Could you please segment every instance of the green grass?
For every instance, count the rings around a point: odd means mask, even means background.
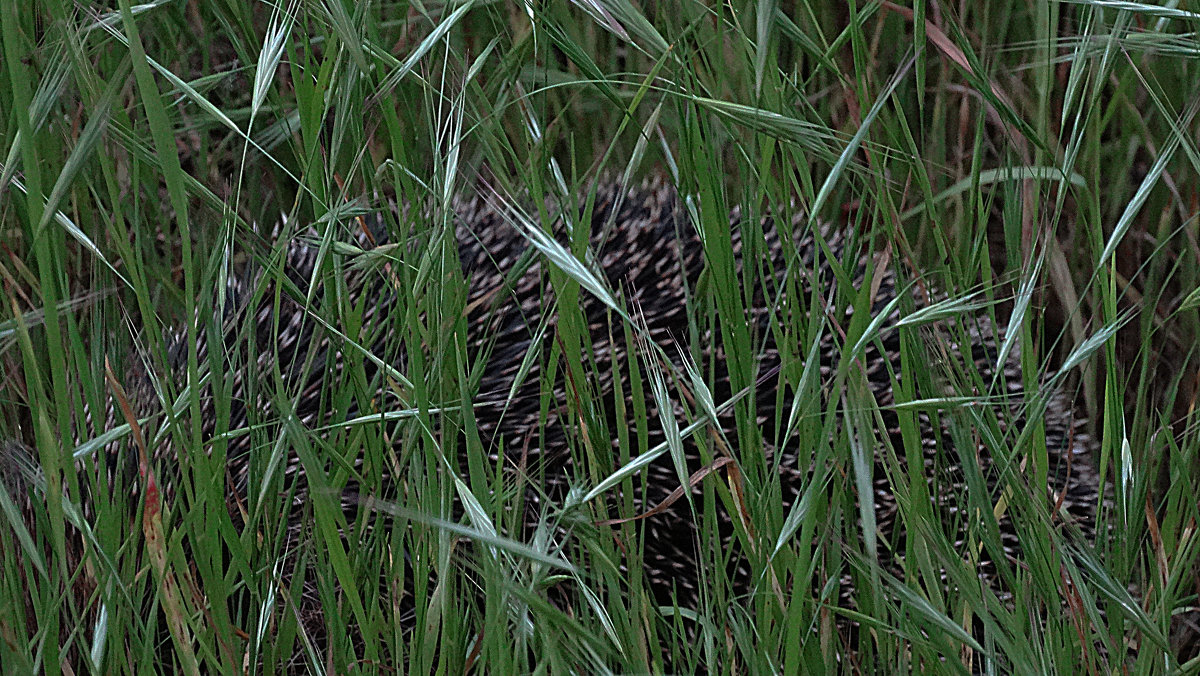
[[[0,7],[0,289],[0,437],[28,444],[42,476],[30,525],[0,492],[0,661],[6,673],[378,673],[655,672],[665,667],[732,673],[862,672],[1196,673],[1200,663],[1175,617],[1196,606],[1198,461],[1195,411],[1198,263],[1195,27],[1200,16],[1173,5],[1104,2],[927,4],[723,2],[434,3],[128,3],[101,12],[58,0]],[[541,529],[516,540],[525,490],[487,461],[470,408],[441,409],[473,398],[484,363],[470,361],[462,331],[465,288],[448,219],[452,195],[477,192],[523,205],[583,195],[600,175],[632,181],[659,173],[678,185],[708,243],[708,272],[688,306],[694,346],[706,330],[723,336],[735,390],[752,383],[757,338],[730,322],[752,298],[756,278],[736,272],[726,214],[735,205],[746,215],[743,238],[761,242],[760,216],[802,214],[798,228],[826,221],[848,232],[848,250],[873,253],[908,282],[946,291],[938,319],[962,340],[974,307],[1008,328],[1006,347],[1019,350],[1032,410],[1054,386],[1077,392],[1099,447],[1093,462],[1112,484],[1095,551],[1048,527],[1048,507],[1021,488],[1044,482],[1048,466],[1041,426],[1005,435],[972,365],[937,365],[940,346],[914,325],[902,328],[902,368],[916,377],[896,387],[901,433],[915,445],[918,409],[939,414],[958,438],[991,437],[994,452],[1025,465],[1006,493],[975,484],[962,498],[973,540],[956,548],[933,515],[919,464],[892,453],[856,359],[877,337],[869,288],[844,285],[827,317],[854,317],[834,328],[817,313],[779,315],[771,328],[794,359],[772,426],[790,430],[816,470],[795,509],[782,510],[776,472],[762,453],[738,452],[750,525],[736,541],[764,582],[753,597],[738,596],[726,576],[715,510],[738,499],[722,471],[692,501],[707,559],[701,608],[658,608],[633,562],[643,547],[637,526],[593,527],[595,520],[633,515],[636,474],[605,482],[665,422],[649,412],[681,384],[703,396],[711,373],[698,352],[695,373],[657,373],[649,346],[629,361],[630,428],[608,429],[605,401],[583,385],[569,401],[579,465],[578,503],[547,506]],[[276,276],[289,237],[312,236],[327,247],[313,314],[356,339],[365,307],[335,292],[351,266],[389,267],[402,309],[383,320],[396,348],[377,355],[354,349],[320,391],[322,430],[299,424],[287,369],[246,386],[272,407],[247,428],[201,433],[197,387],[207,377],[218,413],[228,406],[233,366],[258,359],[252,328],[205,356],[193,349],[202,333],[217,345],[225,279],[254,259]],[[163,335],[171,325],[187,331],[179,378],[162,378],[146,442],[174,447],[177,488],[158,513],[145,507],[143,480],[94,464],[103,422],[83,418],[115,398],[104,365],[124,382],[134,359],[167,374]],[[544,417],[557,369],[586,386],[595,359],[577,298],[614,292],[571,258],[543,248],[559,316],[554,353],[537,355]],[[904,584],[871,563],[885,543],[864,526],[870,453],[881,453],[908,532]],[[392,200],[429,207],[388,218],[392,233],[414,243],[381,257],[344,251],[354,215]],[[995,511],[1011,514],[1023,545],[1022,561],[1004,565],[1011,601],[976,583],[971,553],[995,545]],[[251,437],[251,488],[237,525],[226,507],[226,446],[232,433]],[[377,509],[343,513],[339,489],[358,471],[366,487],[387,468],[405,480]],[[397,358],[385,386],[394,421],[338,424],[380,397],[363,364]],[[848,646],[834,625],[840,577],[854,580],[860,635]],[[738,423],[731,449],[760,448],[754,397],[728,402]],[[798,365],[821,339],[832,338],[841,359],[829,384]],[[315,599],[274,582],[289,557],[317,580]],[[306,637],[297,613],[316,603],[326,610],[328,637]],[[286,536],[291,491],[308,490],[299,542]],[[584,257],[590,221],[586,197],[569,253]],[[547,589],[565,576],[587,591],[559,605]],[[614,295],[612,331],[637,334],[623,301]],[[816,307],[795,284],[782,291],[793,307]],[[915,401],[948,379],[957,388],[938,400]],[[306,484],[284,476],[289,460],[306,469]],[[262,285],[263,303],[281,303],[277,285]],[[380,588],[412,591],[408,608]],[[324,355],[299,353],[294,360],[318,368]],[[538,226],[554,215],[535,208],[526,214]],[[595,440],[619,439],[617,459]],[[1065,578],[1078,595],[1063,612]],[[469,515],[450,522],[456,499]],[[837,393],[822,410],[821,385]]]

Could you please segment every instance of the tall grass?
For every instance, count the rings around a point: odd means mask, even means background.
[[[1128,3],[828,3],[788,2],[128,3],[104,9],[45,0],[0,6],[0,135],[1,439],[20,440],[32,453],[5,446],[35,499],[22,517],[22,495],[0,495],[0,663],[6,673],[450,673],[711,671],[729,673],[963,671],[1196,673],[1197,661],[1195,342],[1198,326],[1196,14],[1177,6]],[[487,360],[471,360],[463,332],[467,285],[457,258],[452,211],[455,196],[475,194],[526,218],[495,225],[536,230],[556,217],[544,204],[578,204],[571,241],[532,247],[557,305],[529,318],[529,332],[555,331],[554,353],[528,355],[527,405],[549,416],[555,380],[580,384],[567,401],[579,485],[529,533],[520,528],[527,490],[488,458],[471,407]],[[706,242],[707,276],[688,301],[695,370],[663,373],[621,294],[586,266],[594,180],[636,181],[666,174]],[[787,358],[770,430],[787,430],[811,474],[793,508],[784,511],[778,469],[765,454],[754,395],[712,402],[700,335],[721,335],[733,393],[752,389],[761,339],[736,321],[768,273],[738,268],[726,214],[740,208],[744,246],[762,246],[762,216],[818,233],[844,232],[843,257],[823,243],[820,256],[842,282],[825,313],[778,313],[770,327]],[[715,406],[732,408],[740,483],[717,471],[692,498],[704,587],[699,608],[659,607],[637,565],[646,535],[633,523],[597,528],[596,521],[634,516],[638,473],[619,473],[664,428],[669,454]],[[1076,394],[1097,444],[1092,462],[1109,484],[1095,548],[1057,529],[1036,487],[1052,472],[1038,413],[1055,387]],[[969,540],[956,544],[930,502],[920,458],[893,447],[882,420],[894,416],[906,448],[919,447],[921,414],[938,417],[964,449],[980,437],[1014,468],[1007,485],[991,487],[967,465],[959,504]],[[286,374],[327,364],[318,351],[278,352],[279,320],[247,324],[223,341],[227,280],[252,262],[267,273],[245,296],[274,307],[307,294],[313,321],[347,347],[317,393],[302,393]],[[896,406],[882,410],[855,364],[880,337],[873,277],[894,268],[901,288],[941,290],[928,312],[944,332],[933,342],[908,294],[902,298]],[[1007,431],[991,398],[1001,391],[972,362],[936,361],[950,342],[965,343],[977,315],[1006,330],[999,349],[1019,356],[1031,426]],[[633,349],[611,401],[588,388],[596,362],[579,298],[608,295],[612,326]],[[892,543],[874,530],[871,483],[883,478],[898,497],[903,580],[874,562]],[[745,512],[734,543],[758,581],[749,597],[733,587],[717,522],[720,505]],[[401,310],[365,322],[374,298],[354,302],[344,288],[350,273],[389,275]],[[271,402],[240,428],[227,428],[237,366],[266,359],[273,377],[245,383],[249,400]],[[1009,598],[976,581],[980,552],[998,552],[1002,516],[1021,538],[1020,560],[996,562]],[[349,246],[356,216],[381,209],[396,247],[366,253]],[[297,236],[320,244],[320,263],[303,285],[283,276],[282,255]],[[227,448],[240,435],[250,437],[245,497],[231,514]],[[155,474],[172,483],[156,507],[138,463],[137,427],[147,452],[175,450]],[[818,307],[796,272],[779,292],[783,307]],[[823,343],[839,350],[829,380],[802,367]],[[658,416],[683,389],[694,395],[690,421]],[[342,510],[342,486],[359,483],[374,509]],[[96,412],[138,397],[148,407],[104,421]],[[133,373],[153,373],[154,391],[120,394]],[[111,467],[102,448],[119,435],[123,466]],[[863,284],[852,283],[859,254],[874,254]],[[212,439],[199,426],[202,405],[218,413]],[[179,327],[184,354],[166,355],[171,327]],[[305,617],[320,608],[325,631],[308,633]],[[853,583],[853,611],[838,602],[844,579]],[[317,403],[316,422],[301,422],[301,403]],[[390,337],[380,354],[362,326]],[[551,591],[566,579],[577,592],[564,600]],[[386,414],[343,425],[353,410]],[[882,456],[886,477],[872,476],[872,454]]]

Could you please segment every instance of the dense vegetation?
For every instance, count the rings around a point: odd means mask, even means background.
[[[41,487],[28,524],[19,500],[0,491],[0,662],[5,673],[424,673],[607,672],[710,669],[730,673],[995,669],[1017,673],[1197,672],[1197,516],[1200,476],[1196,425],[1200,153],[1199,15],[1181,8],[1131,2],[836,3],[585,0],[574,2],[151,2],[110,7],[42,0],[0,6],[0,419],[0,436],[30,447]],[[872,252],[903,279],[945,290],[944,320],[967,308],[992,315],[1021,351],[1026,389],[1075,391],[1097,445],[1092,462],[1110,483],[1095,550],[1055,527],[1029,485],[1045,484],[1045,445],[1035,424],[999,451],[1025,462],[1007,486],[962,495],[962,512],[980,520],[979,539],[1007,509],[1019,517],[1024,559],[1007,562],[1012,599],[971,582],[982,539],[958,546],[921,522],[932,514],[921,500],[901,505],[910,532],[903,582],[871,562],[878,543],[859,523],[853,439],[820,422],[798,425],[799,443],[841,459],[842,474],[789,514],[767,500],[752,501],[760,552],[750,563],[787,584],[749,597],[737,594],[725,573],[710,512],[726,475],[708,477],[696,520],[713,555],[700,608],[660,608],[616,563],[639,560],[638,528],[574,529],[568,541],[523,534],[512,522],[514,491],[480,458],[459,467],[480,511],[451,525],[447,504],[462,492],[436,467],[441,437],[422,432],[472,421],[442,404],[461,399],[471,366],[455,328],[464,284],[441,218],[455,195],[479,194],[516,209],[549,202],[584,204],[597,177],[633,182],[661,173],[680,188],[701,218],[800,212],[850,234],[847,261]],[[110,474],[91,462],[112,436],[82,413],[117,403],[121,453],[136,456],[119,388],[136,360],[165,375],[164,326],[216,337],[225,279],[253,261],[270,266],[293,236],[344,243],[356,217],[396,202],[423,206],[389,222],[408,245],[388,252],[403,278],[395,341],[420,346],[401,367],[411,387],[403,424],[319,430],[284,424],[246,430],[264,452],[242,514],[229,513],[224,438],[203,438],[187,384],[254,358],[238,347],[187,354],[181,379],[164,378],[158,431],[171,439],[175,489],[156,510],[136,474]],[[335,491],[355,465],[397,463],[411,488],[394,502],[347,516],[314,508],[299,545],[285,537],[290,492],[298,482],[270,458],[308,447],[304,469]],[[303,633],[294,588],[280,587],[277,572],[287,556],[307,567],[328,620],[322,637]],[[988,393],[967,388],[924,402],[967,434],[987,416]],[[328,416],[377,397],[359,364],[325,379]],[[719,307],[753,291],[714,285],[690,311],[698,331],[720,325]],[[326,293],[311,311],[333,326],[356,327],[362,310]],[[854,577],[858,633],[839,632],[838,586],[843,575]],[[839,407],[877,421],[879,404],[861,388],[846,386]],[[943,379],[916,331],[906,335],[906,364]],[[588,271],[560,261],[554,288],[570,299]],[[870,296],[846,291],[833,300],[830,316],[869,311]],[[334,247],[319,281],[332,286],[343,266],[370,264]],[[259,384],[281,416],[296,395],[279,380]],[[586,592],[555,603],[551,583],[567,569]],[[564,519],[595,518],[586,505],[546,511],[548,533]],[[779,487],[747,457],[746,480],[766,496]],[[589,491],[613,470],[583,464],[578,489]],[[708,263],[717,279],[736,279],[733,260],[715,255]],[[584,344],[576,322],[557,327],[563,346]],[[624,433],[632,457],[651,417]],[[914,435],[914,412],[901,408],[901,425]],[[408,590],[404,605],[380,589]],[[891,481],[909,483],[902,462]]]

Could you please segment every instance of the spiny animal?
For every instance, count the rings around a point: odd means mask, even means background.
[[[883,571],[897,571],[909,537],[899,501],[925,497],[956,544],[964,544],[974,516],[962,513],[964,490],[1022,486],[1020,461],[1006,450],[1032,419],[1043,422],[1049,485],[1031,487],[1056,522],[1069,522],[1090,534],[1099,487],[1086,458],[1090,445],[1066,396],[1026,397],[1017,350],[1002,351],[1003,336],[976,306],[939,314],[928,290],[898,290],[895,275],[844,249],[840,236],[808,228],[808,220],[745,222],[737,210],[717,226],[701,227],[700,216],[661,179],[635,189],[608,182],[598,186],[588,222],[558,217],[548,229],[484,198],[457,203],[443,242],[425,241],[427,256],[415,270],[400,270],[418,245],[395,238],[379,214],[354,219],[356,236],[330,245],[315,238],[296,238],[277,265],[256,266],[229,281],[220,328],[199,327],[197,351],[206,380],[198,392],[202,439],[224,445],[231,511],[246,510],[277,456],[301,518],[308,485],[323,485],[356,457],[318,462],[294,452],[278,458],[282,419],[308,427],[374,424],[385,441],[428,439],[455,452],[433,471],[466,475],[470,467],[499,467],[507,485],[523,493],[524,527],[505,534],[517,540],[530,539],[549,513],[570,503],[611,475],[629,474],[583,508],[593,529],[638,518],[645,548],[637,565],[660,603],[696,608],[703,595],[702,566],[724,559],[743,593],[769,593],[787,582],[758,574],[747,560],[774,539],[746,513],[753,500],[778,500],[783,514],[826,490],[831,481],[874,480],[853,485],[858,499],[844,518],[860,520]],[[128,390],[144,415],[160,424],[186,373],[187,335],[181,330],[167,336],[167,373],[136,364],[128,373]],[[353,515],[369,504],[404,503],[411,484],[393,466],[361,469],[341,491],[343,508]],[[730,549],[723,557],[699,550],[697,515],[684,484],[697,495],[705,483],[721,482],[719,527]],[[423,394],[425,405],[441,405],[437,430],[418,429],[420,416],[387,414],[414,408],[422,375],[407,370],[418,363],[462,380]],[[1015,529],[1004,515],[995,546],[974,553],[980,576],[996,584],[995,560],[1021,552]],[[922,376],[905,361],[904,324],[943,362]],[[466,361],[451,343],[406,344],[398,335],[434,335],[426,321],[452,321]],[[975,409],[904,411],[895,404],[973,393]],[[338,398],[326,383],[341,382],[353,363],[372,399]],[[446,317],[417,316],[406,303],[417,293],[445,294]],[[152,449],[166,483],[177,461],[169,435]],[[834,309],[866,296],[870,319]],[[465,276],[466,295],[457,299],[439,275]],[[874,397],[879,412],[856,413],[854,391]],[[840,572],[843,604],[853,604],[850,566]],[[342,326],[329,311],[336,303],[358,320]],[[214,406],[213,382],[225,392],[227,411]],[[734,272],[709,262],[731,252]],[[460,503],[442,517],[468,520]],[[915,470],[924,474],[919,485],[896,473]],[[188,408],[179,408],[175,424],[187,430]],[[545,213],[574,209],[581,206],[546,204]],[[832,441],[811,448],[813,430]],[[323,616],[311,607],[305,616],[318,626]],[[852,448],[857,457],[838,457],[834,448]],[[911,388],[899,403],[896,383]],[[216,336],[224,343],[219,353],[208,342]],[[109,410],[110,427],[121,419]]]

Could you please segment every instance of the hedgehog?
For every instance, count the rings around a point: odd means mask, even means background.
[[[939,306],[935,289],[899,286],[894,272],[854,253],[830,227],[810,227],[806,216],[747,224],[736,208],[728,217],[728,241],[740,278],[753,281],[753,293],[742,298],[741,316],[719,313],[717,325],[696,327],[688,314],[713,285],[731,282],[711,275],[706,253],[723,245],[706,239],[694,213],[667,180],[655,177],[634,188],[610,180],[596,186],[588,223],[559,218],[546,228],[481,196],[454,203],[452,232],[467,291],[461,305],[469,373],[457,416],[443,415],[441,435],[460,435],[459,454],[437,472],[459,472],[474,462],[501,468],[506,484],[524,492],[515,540],[531,538],[549,511],[571,506],[589,515],[578,527],[600,529],[634,523],[644,543],[640,564],[649,590],[661,605],[695,608],[704,592],[694,506],[706,482],[722,482],[721,532],[730,549],[725,559],[739,591],[754,594],[780,582],[753,575],[738,547],[754,541],[740,509],[748,498],[740,469],[746,462],[767,468],[785,514],[852,460],[824,457],[820,468],[794,437],[796,414],[822,414],[841,401],[837,387],[867,387],[879,405],[880,420],[831,419],[833,434],[862,435],[861,426],[882,423],[883,439],[865,438],[874,486],[856,486],[863,527],[873,529],[881,570],[898,572],[906,537],[890,467],[923,467],[930,505],[961,545],[970,520],[958,511],[961,493],[981,480],[991,489],[1016,470],[1013,459],[993,457],[998,440],[1019,433],[1035,415],[1043,424],[1050,469],[1043,495],[1052,518],[1091,538],[1101,486],[1087,459],[1092,445],[1069,397],[1057,391],[1034,402],[1024,393],[1019,352],[976,304],[958,312],[962,330],[936,311],[918,322],[912,318]],[[255,447],[248,429],[279,418],[274,402],[255,394],[255,381],[277,377],[296,395],[289,413],[302,426],[330,425],[322,382],[352,358],[361,363],[377,398],[351,404],[345,418],[362,425],[374,415],[389,435],[388,410],[408,406],[403,367],[415,346],[399,344],[393,334],[401,308],[392,252],[411,243],[394,240],[381,213],[353,217],[354,235],[329,247],[314,237],[292,239],[278,265],[249,266],[228,281],[219,327],[197,331],[199,363],[230,390],[230,410],[217,413],[208,379],[199,395],[203,439],[222,437],[232,515],[248,502]],[[916,414],[919,439],[905,437],[894,387],[911,377],[902,364],[902,324],[919,326],[945,362],[946,376],[967,379],[925,398],[973,386],[995,404],[995,428],[982,423],[976,438],[966,440],[932,410]],[[188,338],[181,328],[165,336],[167,372],[156,374],[150,360],[131,358],[125,386],[140,416],[163,427],[169,392],[183,389]],[[376,466],[370,486],[351,483],[341,490],[341,506],[350,514],[400,503],[405,478]],[[838,289],[856,291],[870,289],[871,334],[846,358],[844,331],[856,317],[834,311]],[[1009,516],[1001,518],[1001,551],[982,551],[977,562],[980,577],[996,585],[995,558],[1021,550]],[[361,311],[360,327],[332,326],[313,309],[330,293]],[[135,486],[136,463],[128,447],[113,443],[103,451],[108,467]],[[638,410],[650,418],[633,450],[595,434],[595,429],[637,428]],[[173,454],[169,433],[150,449],[170,495]],[[581,288],[566,319],[550,275],[569,278]],[[583,345],[566,347],[558,334],[559,321],[583,322]],[[207,342],[218,336],[238,352],[225,373]],[[304,613],[316,634],[323,621],[318,602],[309,598]],[[839,604],[853,606],[853,575],[843,572]],[[607,467],[604,477],[585,476],[582,454]],[[306,482],[296,481],[294,519],[302,519]],[[304,474],[307,465],[294,454],[286,458],[289,478]],[[781,326],[816,328],[816,340],[801,340]],[[734,335],[749,336],[752,355],[730,347]],[[125,420],[112,405],[104,416],[110,430]],[[10,492],[20,491],[10,461],[4,476]],[[653,396],[634,402],[632,380]],[[584,247],[572,228],[590,227]],[[599,403],[599,410],[577,410],[582,400]],[[468,518],[460,501],[449,520]],[[342,278],[321,283],[330,268]],[[548,201],[543,213],[559,211]]]

